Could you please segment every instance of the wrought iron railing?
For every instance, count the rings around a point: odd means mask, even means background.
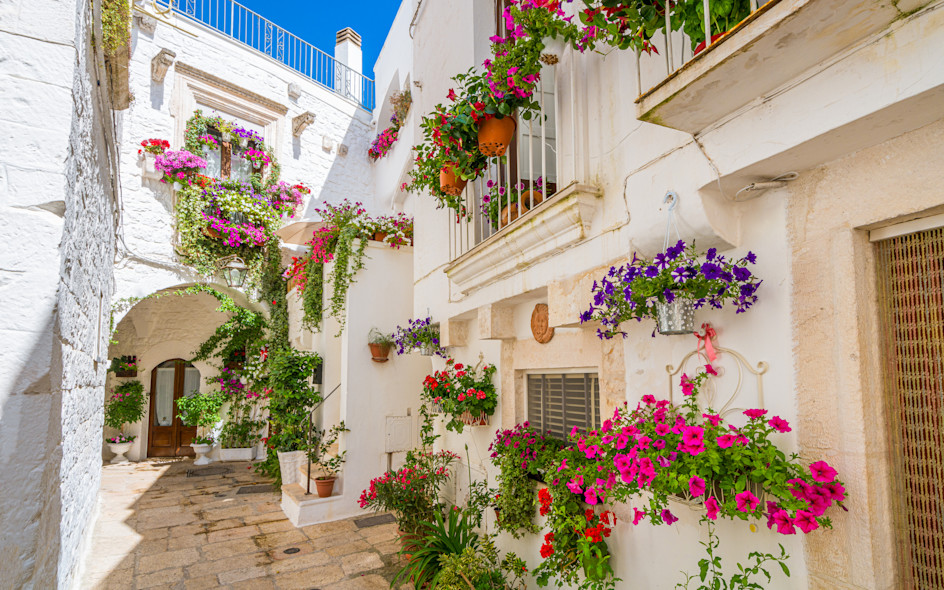
[[[225,35],[292,69],[343,97],[356,103],[367,110],[372,111],[375,104],[375,81],[339,62],[333,57],[233,0],[152,0],[157,10],[163,14],[171,12],[184,16]]]
[[[462,194],[469,216],[464,218],[450,217],[449,228],[450,260],[454,260],[484,241],[508,228],[552,198],[558,189],[557,118],[555,93],[556,79],[556,66],[544,66],[535,93],[541,110],[530,120],[518,119],[514,139],[502,159],[492,159],[490,164],[477,179],[469,182]]]
[[[705,21],[705,31],[709,32],[702,44],[693,49],[689,37],[680,31],[669,33],[677,23],[673,24],[671,10],[664,10],[665,26],[661,36],[657,35],[651,40],[658,52],[644,58],[641,52],[636,53],[637,65],[636,69],[638,94],[643,95],[666,79],[704,50],[716,43],[715,37],[726,32],[712,26],[710,6],[712,0],[702,0],[704,9]],[[659,55],[664,57],[665,63],[665,76],[659,75],[652,79],[643,72],[647,69],[642,66],[642,59],[658,59]],[[759,8],[775,0],[749,0],[751,15]]]

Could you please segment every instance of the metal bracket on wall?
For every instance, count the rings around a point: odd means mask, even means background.
[[[718,375],[709,377],[699,393],[702,408],[712,407],[723,419],[728,415],[740,412],[745,408],[733,405],[744,387],[746,373],[755,376],[757,403],[751,407],[764,408],[763,375],[769,370],[769,365],[764,361],[757,362],[755,369],[743,355],[733,350],[715,346],[718,356],[715,361],[710,363]],[[700,366],[708,363],[702,351],[697,349],[685,355],[677,367],[671,364],[666,366],[668,377],[669,398],[674,404],[674,388],[682,372],[694,356]],[[719,393],[718,389],[728,389],[733,379],[734,384],[730,394],[725,398]],[[725,363],[721,357],[730,357],[734,362]],[[728,369],[732,365],[735,372],[731,375],[727,375]],[[690,373],[694,374],[698,366],[693,366]]]

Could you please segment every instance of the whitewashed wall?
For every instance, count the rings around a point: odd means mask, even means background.
[[[527,326],[534,303],[549,302],[557,339],[567,338],[574,358],[592,361],[603,372],[619,368],[624,389],[614,392],[633,405],[644,393],[666,396],[666,368],[696,346],[694,337],[651,337],[652,321],[630,326],[627,340],[593,348],[576,316],[589,306],[591,281],[611,264],[624,262],[635,251],[651,256],[662,249],[666,225],[663,196],[672,189],[681,197],[676,213],[681,237],[703,249],[717,246],[727,256],[740,256],[750,249],[758,255],[757,273],[765,280],[757,306],[746,314],[697,312],[696,324],[710,320],[718,331],[720,344],[744,354],[751,363],[766,361],[771,367],[764,379],[766,408],[791,422],[795,431],[777,438],[784,451],[798,450],[810,460],[822,455],[815,445],[800,447],[796,368],[792,260],[805,247],[789,240],[786,208],[791,199],[790,187],[769,192],[752,202],[733,204],[729,199],[745,185],[796,170],[802,178],[834,160],[942,118],[944,72],[933,51],[941,33],[941,2],[914,2],[911,13],[881,31],[860,40],[695,136],[637,120],[636,57],[630,52],[566,54],[557,68],[559,187],[571,180],[599,187],[603,192],[584,240],[534,264],[520,253],[508,253],[518,266],[509,276],[462,293],[446,277],[449,213],[435,209],[432,198],[416,197],[415,314],[431,309],[435,322],[458,321],[469,336],[450,350],[459,362],[475,362],[480,351],[500,368],[503,403],[495,419],[507,427],[525,418],[523,403],[514,404],[514,371],[558,366],[562,344],[536,345]],[[413,106],[422,114],[445,100],[450,73],[461,72],[487,58],[482,41],[493,33],[493,2],[453,0],[422,7],[414,36],[414,75],[423,85]],[[624,518],[611,542],[617,574],[646,588],[673,588],[681,568],[693,572],[702,553],[696,518],[687,514],[672,527],[627,526]],[[756,548],[771,550],[781,541],[791,555],[792,578],[777,577],[771,588],[822,587],[823,579],[807,576],[804,539],[750,531],[744,524],[727,524],[719,529],[726,563]],[[482,468],[478,458],[495,428],[444,437],[444,446],[461,453],[469,442],[473,467]],[[486,329],[479,322],[498,308],[515,327],[514,331]],[[538,539],[525,544],[508,541],[505,546],[528,554],[533,568],[537,560]],[[854,488],[865,486],[865,473],[851,466],[839,474]],[[646,77],[664,66],[664,56],[642,57]],[[856,526],[838,511],[833,516],[841,530]],[[886,160],[887,177],[907,172]],[[804,42],[778,49],[805,53]],[[853,587],[851,572],[835,587]],[[874,574],[867,587],[882,587]]]
[[[11,2],[0,4],[0,102],[5,147],[0,154],[0,232],[5,238],[0,254],[0,302],[4,311],[0,360],[0,536],[0,588],[40,588],[69,587],[76,578],[80,555],[89,535],[99,487],[104,365],[107,318],[113,285],[114,221],[110,168],[114,161],[106,141],[113,139],[105,80],[99,80],[100,59],[91,47],[92,4],[79,2]]]

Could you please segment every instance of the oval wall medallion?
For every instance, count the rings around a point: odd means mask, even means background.
[[[539,343],[544,344],[549,342],[553,337],[555,331],[553,327],[549,327],[549,314],[547,304],[537,304],[532,312],[531,321],[531,329],[535,340]]]

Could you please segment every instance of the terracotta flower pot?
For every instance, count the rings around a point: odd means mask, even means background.
[[[382,344],[369,343],[369,347],[372,355],[372,361],[381,363],[387,362],[390,349],[390,347]]]
[[[316,478],[316,489],[319,497],[323,498],[331,496],[335,482],[337,478],[332,476],[323,476]]]
[[[504,207],[501,212],[500,221],[501,228],[506,226],[528,211],[527,206],[522,199],[520,214],[518,202],[514,202]]]
[[[382,242],[385,240],[388,235],[386,232],[375,232],[373,236],[374,241]]]
[[[457,196],[461,194],[468,181],[460,178],[456,175],[454,166],[448,165],[441,169],[440,174],[440,190],[445,194],[452,196]]]
[[[523,193],[521,198],[522,202],[528,209],[532,209],[543,201],[543,196],[542,192],[538,191],[532,191],[530,190]]]
[[[220,232],[208,226],[205,227],[201,228],[202,233],[206,236],[212,239],[220,239]]]
[[[398,529],[398,535],[400,538],[401,549],[405,552],[416,549],[416,541],[418,538],[417,534],[408,533]],[[412,555],[409,553],[404,553],[404,558],[408,561],[412,560]]]
[[[479,124],[478,135],[478,143],[480,152],[487,157],[498,157],[504,154],[513,138],[516,127],[516,122],[513,116],[507,116],[500,119],[496,117],[486,120]]]
[[[697,55],[697,54],[706,49],[706,43],[707,42],[703,41],[695,47],[693,54]],[[713,46],[717,40],[724,36],[726,32],[716,34],[712,35],[711,40]]]

